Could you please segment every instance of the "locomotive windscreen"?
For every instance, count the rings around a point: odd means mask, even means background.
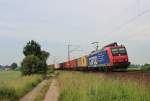
[[[123,47],[119,47],[121,48],[113,48],[111,49],[113,56],[118,56],[119,54],[122,55],[127,55],[126,49]]]

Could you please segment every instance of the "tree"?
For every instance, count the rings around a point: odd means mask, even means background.
[[[38,67],[40,66],[40,61],[38,57],[33,55],[29,55],[27,56],[26,56],[23,60],[21,64],[21,68],[22,74],[26,75],[29,74],[29,75],[35,73],[39,72],[38,71]]]
[[[47,63],[46,62],[50,54],[49,53],[45,51],[41,51],[41,53],[40,57],[39,57],[41,61],[40,62],[40,66],[39,71],[44,72],[42,73],[46,73],[48,66],[47,68]],[[42,69],[42,70],[41,71],[41,69]]]
[[[16,69],[18,67],[17,63],[12,63],[11,65],[12,69]]]
[[[50,54],[49,53],[45,51],[41,51],[40,59],[43,60],[45,60],[45,62],[48,58]]]
[[[39,44],[33,40],[29,41],[25,47],[24,46],[23,52],[25,56],[32,55],[38,56],[41,55],[41,48]]]
[[[32,40],[28,42],[26,46],[25,46],[23,50],[23,55],[24,53],[25,57],[22,62],[21,64],[21,68],[22,74],[28,75],[27,74],[39,73],[43,73],[45,74],[47,70],[47,64],[46,62],[49,56],[49,53],[43,50],[41,50],[41,46],[36,42]]]

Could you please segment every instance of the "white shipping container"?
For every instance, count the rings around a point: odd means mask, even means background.
[[[59,64],[55,64],[54,68],[57,69],[61,68],[60,67],[60,65]]]

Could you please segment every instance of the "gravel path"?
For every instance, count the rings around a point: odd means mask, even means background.
[[[19,100],[22,101],[34,101],[35,98],[38,93],[39,91],[40,93],[40,91],[44,86],[45,84],[46,86],[47,80],[45,80],[43,81],[36,86],[33,90],[28,93],[23,97]]]
[[[58,101],[59,94],[58,83],[57,79],[55,77],[54,80],[53,78],[49,89],[45,97],[44,101]]]

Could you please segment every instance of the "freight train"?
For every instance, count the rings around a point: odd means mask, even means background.
[[[107,71],[105,72],[110,71],[126,71],[128,66],[130,65],[130,63],[128,57],[127,51],[124,45],[119,45],[115,42],[113,43],[112,43],[103,47],[102,49],[91,52],[89,55],[83,56],[79,58],[68,61],[62,63],[56,64],[54,66],[55,69],[68,70],[94,70]]]

